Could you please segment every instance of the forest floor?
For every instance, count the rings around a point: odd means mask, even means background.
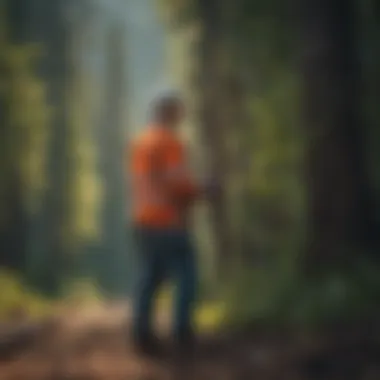
[[[200,334],[195,354],[190,357],[180,358],[169,349],[162,359],[158,360],[144,358],[135,354],[130,342],[128,324],[128,311],[125,306],[110,306],[84,310],[74,310],[61,314],[49,328],[38,330],[31,339],[21,342],[18,348],[4,347],[0,351],[0,380],[191,380],[306,380],[310,379],[333,380],[380,380],[380,349],[372,331],[370,335],[363,334],[363,329],[358,333],[350,329],[332,340],[320,335],[291,337],[287,334],[269,333],[251,328],[241,332]],[[164,336],[168,330],[169,322],[162,317],[156,324]],[[0,332],[0,342],[4,337],[4,330],[10,331],[10,325]],[[12,328],[18,326],[15,321]]]

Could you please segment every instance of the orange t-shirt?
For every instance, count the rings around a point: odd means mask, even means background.
[[[198,193],[197,187],[190,177],[186,165],[185,148],[174,132],[160,126],[151,126],[133,142],[131,162],[133,219],[136,224],[153,227],[171,227],[180,226],[184,221],[184,213],[190,202],[195,199]]]

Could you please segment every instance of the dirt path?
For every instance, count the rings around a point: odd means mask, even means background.
[[[174,353],[169,351],[165,358],[159,361],[150,360],[139,357],[133,352],[128,335],[128,311],[120,307],[109,307],[105,309],[72,312],[65,317],[60,318],[55,328],[47,334],[41,334],[34,344],[25,352],[0,363],[0,380],[188,380],[268,380],[284,380],[331,379],[380,380],[379,372],[367,371],[355,374],[353,370],[341,372],[343,377],[339,377],[337,371],[328,373],[319,371],[322,377],[318,375],[318,368],[307,371],[299,360],[299,354],[295,355],[295,350],[285,343],[262,340],[247,336],[227,336],[201,337],[194,357],[179,359],[175,357]],[[168,323],[161,321],[160,329],[164,334]]]

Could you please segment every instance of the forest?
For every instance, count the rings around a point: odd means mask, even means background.
[[[41,317],[72,297],[82,304],[96,300],[126,302],[130,295],[134,279],[133,242],[129,220],[128,141],[145,124],[145,106],[138,95],[139,79],[136,66],[151,81],[153,70],[177,85],[185,96],[190,113],[182,130],[192,148],[194,173],[200,177],[211,172],[222,185],[223,192],[210,203],[197,205],[192,218],[202,277],[199,307],[199,324],[215,327],[253,326],[266,331],[303,331],[373,329],[369,334],[378,337],[380,304],[380,178],[378,167],[380,160],[380,109],[380,4],[375,0],[305,0],[301,1],[261,0],[141,0],[139,11],[152,13],[163,38],[156,44],[152,25],[146,35],[128,26],[129,20],[137,20],[137,3],[132,0],[2,0],[0,12],[0,113],[1,117],[0,180],[0,315],[4,321],[20,313],[27,317]],[[145,43],[152,56],[136,56]],[[165,304],[170,288],[163,290],[162,300]],[[160,63],[153,69],[154,56]]]

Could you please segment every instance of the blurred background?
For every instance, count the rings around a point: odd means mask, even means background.
[[[249,325],[276,332],[279,328],[294,332],[342,328],[375,337],[379,354],[380,246],[380,127],[380,4],[375,0],[218,0],[2,0],[0,11],[0,146],[0,316],[4,322],[40,319],[72,305],[84,309],[103,302],[126,304],[132,290],[135,271],[129,214],[130,206],[127,165],[129,140],[148,122],[148,106],[155,89],[171,86],[182,90],[190,113],[182,132],[191,147],[193,171],[199,179],[212,173],[223,185],[222,197],[207,205],[199,204],[194,211],[194,233],[201,270],[201,295],[196,322],[205,330]],[[163,311],[167,308],[169,288],[162,295]]]

